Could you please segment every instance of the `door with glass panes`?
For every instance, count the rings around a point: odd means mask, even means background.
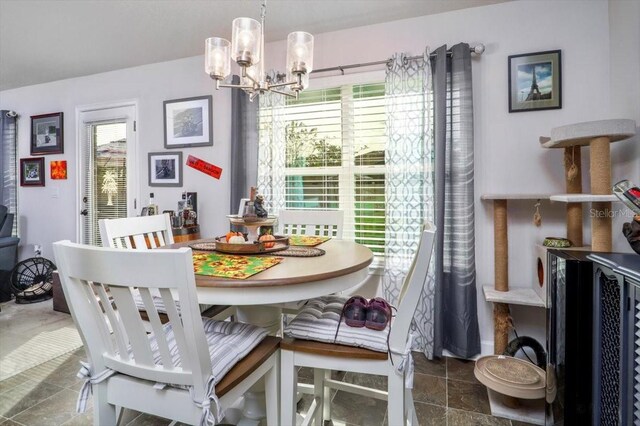
[[[135,216],[137,208],[137,189],[135,121],[136,110],[135,105],[88,110],[79,112],[80,156],[80,185],[79,189],[80,199],[79,204],[80,208],[79,239],[83,244],[102,245],[98,223],[99,219],[111,219]]]

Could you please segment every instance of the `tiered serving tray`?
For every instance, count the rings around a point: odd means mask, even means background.
[[[216,237],[214,241],[195,243],[189,246],[193,249],[201,251],[215,251],[228,254],[263,254],[275,252],[287,249],[289,248],[289,238],[285,236],[275,236],[274,240],[241,244],[226,243],[224,235],[220,237]]]

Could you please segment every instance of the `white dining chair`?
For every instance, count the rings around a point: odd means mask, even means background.
[[[147,250],[159,248],[174,243],[169,214],[157,215],[99,220],[99,226],[102,243],[104,247],[127,249]],[[235,313],[235,308],[227,305],[212,305],[208,306],[202,305],[202,316],[222,320],[233,317]],[[168,321],[160,298],[154,294],[154,299],[157,303],[156,308],[160,311],[163,322]],[[142,302],[138,294],[134,292],[135,300],[143,312]]]
[[[278,213],[278,233],[286,235],[326,236],[335,238],[342,239],[343,235],[344,212],[340,210],[280,210]]]
[[[323,425],[323,420],[330,420],[330,389],[337,389],[387,401],[388,407],[388,425],[417,424],[411,389],[413,373],[413,363],[410,352],[412,339],[409,333],[410,324],[414,316],[419,298],[426,281],[436,229],[427,223],[421,235],[418,250],[401,288],[397,315],[383,332],[360,328],[352,328],[342,324],[336,341],[334,337],[340,320],[340,310],[347,297],[342,297],[336,305],[336,296],[313,299],[285,328],[285,338],[281,344],[281,417],[284,424],[295,424],[296,383],[298,367],[314,367],[314,398],[305,420],[305,425],[315,420],[315,425]],[[331,379],[331,370],[335,370],[366,374],[384,375],[389,379],[387,392],[346,383]]]
[[[88,403],[89,394],[93,394],[94,426],[117,425],[125,408],[143,412],[188,424],[201,426],[219,423],[224,416],[224,412],[261,379],[265,378],[265,393],[267,401],[267,424],[276,426],[281,424],[278,417],[278,394],[279,338],[267,336],[267,331],[253,325],[202,318],[198,309],[191,249],[126,250],[97,247],[62,241],[53,244],[55,258],[65,295],[75,324],[81,335],[89,361],[80,372],[87,379],[78,399],[78,411],[82,412]],[[134,287],[139,290],[154,333],[147,335],[132,294]],[[168,324],[162,325],[151,295],[152,288],[160,293],[169,319]],[[176,295],[180,303],[179,313],[176,304]]]

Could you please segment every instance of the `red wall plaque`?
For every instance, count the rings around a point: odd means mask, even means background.
[[[187,165],[195,169],[213,177],[217,179],[220,179],[222,171],[223,170],[219,167],[200,159],[191,155],[189,155],[187,159]]]

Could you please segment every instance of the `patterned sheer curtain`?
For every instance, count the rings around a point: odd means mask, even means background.
[[[278,214],[279,210],[285,208],[285,181],[286,135],[283,117],[285,104],[284,96],[277,94],[270,93],[259,96],[259,103],[258,123],[259,129],[258,152],[258,190],[265,198],[265,207],[270,214]]]
[[[393,304],[397,303],[401,286],[416,251],[422,226],[425,221],[434,222],[435,201],[434,190],[434,153],[431,132],[431,72],[428,50],[420,60],[410,60],[403,54],[395,54],[388,65],[385,82],[388,139],[386,150],[386,226],[385,273],[383,281],[384,296]],[[414,349],[422,350],[430,359],[434,355],[434,268],[431,266],[428,281],[423,291],[411,329],[414,339]]]
[[[0,204],[7,207],[9,213],[17,213],[17,184],[16,157],[16,151],[17,147],[16,142],[16,114],[7,110],[0,110],[0,146],[2,154],[0,158],[0,174],[1,178],[0,187]],[[14,229],[14,235],[16,230]]]

